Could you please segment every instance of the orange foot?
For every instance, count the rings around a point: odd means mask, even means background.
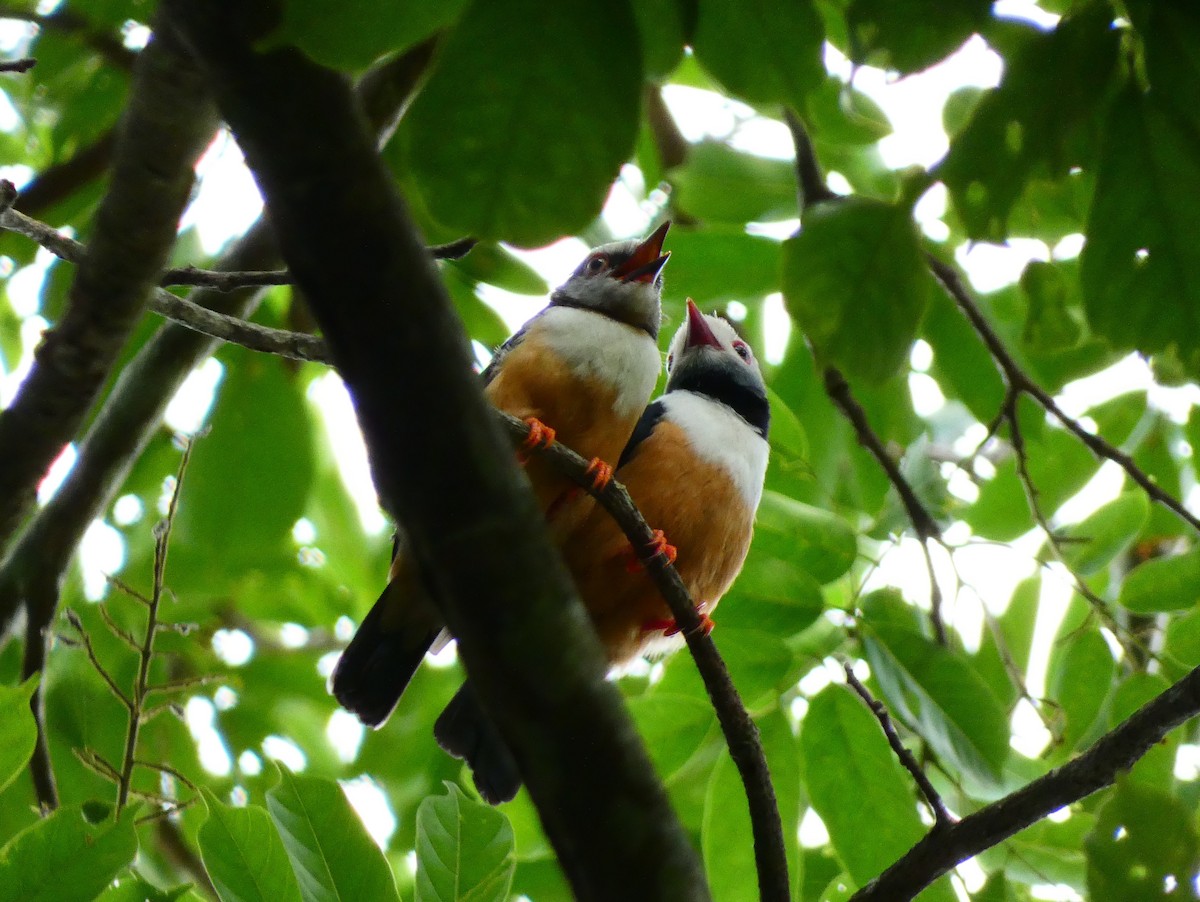
[[[524,421],[529,427],[529,433],[521,445],[518,460],[524,465],[528,460],[530,452],[542,448],[547,448],[554,443],[556,434],[554,430],[535,417],[528,417]]]
[[[654,530],[651,541],[645,547],[650,556],[660,554],[666,559],[667,563],[673,563],[677,555],[677,549],[668,543],[663,530]],[[637,573],[643,569],[641,558],[633,547],[629,546],[625,549],[626,569],[628,573]]]
[[[649,619],[642,624],[641,631],[647,633],[662,631],[665,637],[670,637],[680,632],[681,628],[675,619]],[[715,626],[715,622],[702,609],[696,608],[701,620],[699,629],[705,635],[709,635]]]
[[[605,489],[611,481],[613,476],[613,468],[598,457],[593,457],[590,462],[584,473],[593,477],[592,488],[592,492],[599,492]]]

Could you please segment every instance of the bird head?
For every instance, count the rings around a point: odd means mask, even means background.
[[[642,241],[628,240],[609,243],[593,249],[566,281],[551,294],[551,305],[569,306],[592,310],[645,331],[656,340],[661,320],[662,271],[670,255],[662,252],[662,245],[670,223],[665,222]]]
[[[687,301],[687,317],[672,339],[667,360],[668,377],[665,391],[690,391],[710,397],[729,406],[765,437],[769,423],[769,407],[764,379],[752,350],[728,321],[718,316],[703,314],[689,297]]]

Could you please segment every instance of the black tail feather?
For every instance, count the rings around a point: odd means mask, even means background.
[[[441,748],[454,757],[465,760],[472,769],[475,785],[484,800],[494,805],[511,800],[516,794],[522,782],[515,762],[499,732],[479,704],[469,683],[463,685],[446,707],[435,723],[434,736]]]
[[[399,629],[387,629],[382,620],[390,585],[372,608],[338,661],[330,680],[330,689],[342,706],[359,717],[364,724],[373,727],[380,727],[388,718],[440,630],[436,627]]]

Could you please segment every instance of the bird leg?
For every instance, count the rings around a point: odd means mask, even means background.
[[[590,461],[585,471],[585,474],[593,476],[592,489],[595,492],[599,492],[605,489],[611,481],[614,471],[612,467],[598,457],[594,457]]]
[[[645,545],[647,556],[662,555],[668,563],[674,563],[677,555],[677,550],[673,545],[669,544],[662,530],[654,530],[651,541]],[[631,545],[624,550],[627,572],[636,573],[644,569],[641,557],[636,549]]]
[[[680,632],[682,628],[674,618],[665,619],[650,619],[643,622],[641,629],[642,633],[663,632],[664,637],[670,637]],[[705,605],[702,603],[695,608],[701,620],[699,629],[704,636],[710,634],[716,624],[704,610]]]
[[[554,443],[556,434],[554,429],[548,426],[536,417],[528,417],[524,421],[529,427],[529,433],[521,445],[518,454],[518,461],[523,465],[527,463],[531,452],[541,448],[547,448]]]

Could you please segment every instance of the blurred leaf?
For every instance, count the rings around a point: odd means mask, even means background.
[[[1147,902],[1198,898],[1193,879],[1200,865],[1196,830],[1192,810],[1169,795],[1134,783],[1124,783],[1112,792],[1097,813],[1096,827],[1086,839],[1088,889],[1093,898],[1114,902]]]
[[[804,776],[811,804],[827,828],[833,847],[859,887],[864,885],[910,849],[927,832],[917,812],[910,777],[898,763],[878,723],[862,701],[845,686],[832,685],[813,698],[802,725],[800,739]],[[955,896],[944,880],[922,899],[951,901]],[[853,803],[848,805],[847,788],[853,786]]]
[[[1139,613],[1155,613],[1165,611],[1183,610],[1193,607],[1200,599],[1200,547],[1184,553],[1148,560],[1138,565],[1126,575],[1118,595],[1118,603],[1127,609]]]
[[[667,239],[667,247],[673,256],[665,271],[664,299],[680,301],[689,296],[700,306],[731,300],[749,301],[781,289],[779,280],[781,244],[773,239],[746,234],[742,229],[719,226],[692,230],[684,229],[672,230]]]
[[[1028,299],[1028,314],[1023,338],[1025,343],[1043,350],[1052,350],[1076,346],[1083,333],[1082,318],[1075,267],[1068,267],[1061,263],[1050,263],[1034,260],[1027,265],[1021,277],[1020,284]]]
[[[420,806],[417,816],[417,902],[483,902],[507,900],[515,867],[512,829],[503,813],[486,804],[470,801],[455,784],[447,783],[447,795],[427,798]]]
[[[822,203],[808,211],[802,232],[784,244],[784,294],[789,310],[826,364],[836,365],[852,376],[879,383],[898,371],[906,361],[927,303],[932,279],[920,254],[914,225],[907,209],[859,199]]]
[[[973,0],[947,5],[934,0],[852,0],[846,12],[851,38],[852,58],[857,62],[896,70],[908,74],[926,68],[951,53],[987,21],[991,5],[989,0]]]
[[[84,816],[83,805],[73,804],[63,806],[19,833],[0,850],[0,901],[12,902],[90,902],[123,870],[132,863],[138,847],[135,829],[136,806],[124,810],[118,819],[92,823]]]
[[[833,76],[827,78],[809,96],[807,123],[821,140],[850,144],[871,145],[894,131],[886,114],[869,96]],[[795,188],[795,174],[792,170],[793,191]]]
[[[440,50],[434,71],[402,121],[396,143],[427,208],[449,229],[483,239],[496,239],[533,247],[582,228],[601,211],[610,183],[634,148],[642,74],[637,42],[629,40],[637,28],[628,3],[618,0],[601,9],[582,0],[563,0],[549,6],[530,0],[515,0],[502,4],[481,2],[470,5]]]
[[[1022,679],[1027,670],[1035,625],[1040,604],[1041,580],[1039,575],[1022,580],[1016,587],[1006,610],[996,618],[994,628],[986,626],[975,661],[975,667],[1000,700],[1011,706],[1017,701],[1020,692],[1008,667],[1012,667]],[[999,631],[999,638],[994,634]]]
[[[949,189],[957,211],[973,239],[1000,240],[1006,237],[1009,212],[1033,173],[1059,178],[1092,151],[1097,107],[1104,95],[1101,89],[1111,78],[1117,58],[1118,34],[1111,26],[1111,13],[1104,4],[1091,4],[1077,15],[1064,18],[1054,30],[1042,34],[1033,29],[1021,48],[1008,62],[1001,85],[983,97],[968,125],[957,135],[937,173]]]
[[[1097,628],[1080,630],[1062,640],[1056,646],[1049,661],[1047,677],[1047,693],[1062,719],[1062,727],[1058,739],[1059,743],[1054,752],[1054,760],[1062,760],[1080,745],[1097,719],[1111,690],[1116,666],[1111,650]]]
[[[824,607],[820,586],[808,572],[783,559],[755,555],[750,558],[719,608],[716,616],[723,627],[761,630],[781,638],[793,636],[811,625],[820,615]]]
[[[701,844],[708,880],[715,902],[739,902],[747,898],[747,889],[758,885],[751,820],[743,781],[727,750],[723,749],[708,784],[701,837]],[[780,813],[784,837],[794,837],[798,829],[801,811],[799,747],[783,712],[775,711],[757,722]],[[791,841],[786,844],[788,870],[795,878],[798,866],[798,842]]]
[[[1112,729],[1132,716],[1135,712],[1170,688],[1171,682],[1161,674],[1139,673],[1135,672],[1119,682],[1109,704],[1109,716],[1104,728]],[[1172,731],[1146,751],[1127,772],[1124,779],[1159,788],[1173,789],[1175,782],[1174,770],[1181,738],[1180,731]]]
[[[1192,129],[1200,128],[1200,113],[1191,99],[1200,89],[1200,61],[1196,49],[1200,44],[1200,16],[1195,6],[1188,4],[1157,3],[1150,0],[1133,0],[1128,5],[1129,13],[1143,40],[1146,71],[1151,87],[1158,96],[1173,106],[1180,117],[1190,120]]]
[[[997,783],[1009,753],[1009,730],[1005,711],[979,674],[966,661],[916,632],[888,624],[869,623],[870,630],[863,638],[866,656],[888,702],[897,712],[916,725],[920,733],[942,757],[985,786]]]
[[[1081,892],[1084,887],[1086,864],[1082,848],[1083,840],[1094,825],[1094,818],[1091,814],[1073,810],[1069,819],[1062,821],[1043,820],[1018,833],[1007,841],[980,854],[980,862],[986,870],[993,872],[1002,871],[1011,879],[1030,884],[1050,882],[1066,884]]]
[[[1062,530],[1061,537],[1069,540],[1061,543],[1064,562],[1075,572],[1086,577],[1098,572],[1129,547],[1148,521],[1150,505],[1147,496],[1139,489],[1124,493],[1101,507],[1079,523]]]
[[[972,327],[946,293],[934,292],[921,329],[922,336],[934,351],[934,357],[930,372],[944,393],[962,401],[978,421],[988,423],[999,411],[1004,395],[1004,384],[996,365]]]
[[[404,49],[453,24],[466,5],[466,0],[451,0],[434,4],[413,0],[370,0],[356,3],[331,16],[328,4],[319,0],[284,0],[282,21],[278,32],[268,39],[267,45],[290,43],[299,47],[317,62],[335,69],[362,71],[383,54]]]
[[[658,772],[664,780],[670,779],[697,750],[714,723],[714,715],[711,704],[691,696],[680,695],[652,694],[628,699],[627,705],[641,733],[645,745]]]
[[[795,167],[788,162],[759,156],[733,149],[725,142],[706,140],[690,147],[685,163],[671,171],[670,178],[675,188],[673,203],[690,216],[704,222],[741,224],[750,221],[768,221],[796,217],[798,206]]]
[[[477,245],[461,260],[447,262],[447,267],[457,270],[470,279],[489,284],[513,293],[543,296],[548,294],[550,289],[545,280],[530,266],[496,243],[484,242]]]
[[[37,738],[37,725],[30,707],[30,701],[39,683],[40,675],[36,673],[17,687],[0,686],[0,733],[4,738],[4,742],[0,747],[0,791],[6,788],[25,768],[32,756]]]
[[[780,560],[788,561],[808,572],[820,583],[828,583],[845,573],[854,562],[857,552],[857,542],[855,534],[848,524],[835,515],[771,491],[764,491],[758,511],[752,548]]]
[[[632,4],[641,38],[644,64],[647,77],[654,79],[666,78],[682,58],[687,37],[685,33],[687,13],[683,0],[641,0]]]
[[[700,64],[730,91],[753,103],[777,103],[803,110],[805,98],[824,78],[824,67],[821,60],[822,26],[810,0],[748,0],[744,3],[700,2],[692,45]]]
[[[207,872],[223,902],[300,902],[302,896],[282,840],[266,810],[258,806],[236,807],[224,804],[208,789],[202,789],[209,815],[197,835],[200,852]]]
[[[120,877],[118,884],[109,886],[103,893],[96,897],[96,902],[176,902],[182,898],[187,902],[200,898],[193,893],[191,884],[185,884],[171,889],[161,890],[137,876]]]
[[[305,902],[326,902],[330,900],[399,900],[391,873],[382,852],[369,835],[338,784],[332,780],[293,774],[284,766],[278,765],[279,781],[267,794],[267,806],[299,881],[301,895]]]
[[[1146,354],[1175,345],[1185,360],[1200,352],[1200,316],[1195,288],[1200,282],[1200,250],[1180,237],[1200,230],[1200,211],[1185,199],[1200,188],[1200,153],[1195,136],[1153,96],[1143,96],[1132,86],[1119,95],[1108,116],[1095,197],[1087,225],[1088,240],[1081,257],[1083,290],[1088,317],[1094,330],[1120,349],[1134,348]]]
[[[804,460],[808,455],[808,439],[802,423],[795,413],[771,387],[767,385],[767,393],[770,404],[771,416],[770,432],[768,437],[771,447],[777,454],[781,453],[794,460]]]

